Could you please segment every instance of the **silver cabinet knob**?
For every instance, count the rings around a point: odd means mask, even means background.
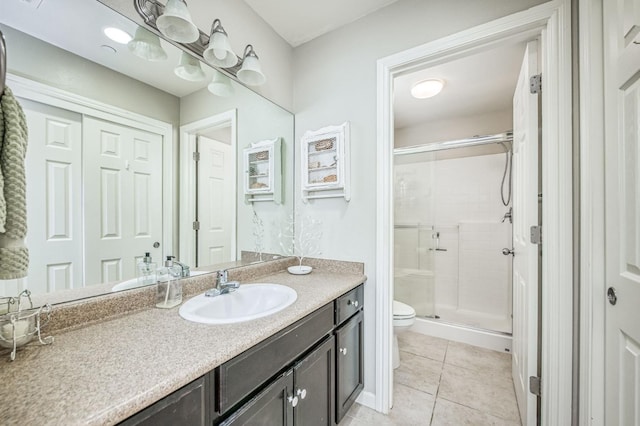
[[[357,300],[353,301],[349,300],[348,303],[348,305],[352,305],[357,308],[359,304],[359,302]]]
[[[607,296],[608,300],[611,305],[616,305],[617,301],[617,296],[615,288],[611,287],[609,287],[607,291]]]
[[[339,352],[344,355],[348,354],[347,353],[347,349],[346,347],[344,348],[339,348]]]
[[[296,393],[300,398],[302,400],[304,400],[306,396],[307,392],[306,389],[298,389]]]
[[[296,396],[288,396],[287,401],[293,406],[291,407],[296,407],[298,403],[298,397]]]

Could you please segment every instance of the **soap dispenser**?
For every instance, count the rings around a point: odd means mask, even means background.
[[[145,255],[139,263],[138,261],[137,270],[137,280],[139,285],[142,286],[154,284],[157,282],[157,264],[153,262],[149,252],[146,252]]]
[[[167,256],[164,266],[158,270],[158,279],[156,295],[156,307],[161,308],[172,308],[178,305],[182,302],[182,283],[180,279],[181,275],[181,268],[173,264],[173,256]]]

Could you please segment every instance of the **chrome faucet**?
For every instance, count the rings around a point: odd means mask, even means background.
[[[189,277],[190,275],[190,267],[187,265],[180,262],[176,260],[174,256],[170,256],[173,264],[178,266],[181,268],[181,272],[180,277]]]
[[[228,281],[228,270],[220,270],[217,274],[216,287],[212,289],[205,292],[205,296],[210,297],[214,297],[222,294],[226,294],[234,291],[240,287],[240,283],[237,281]]]

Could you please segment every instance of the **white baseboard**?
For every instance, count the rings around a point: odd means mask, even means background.
[[[376,399],[375,394],[376,393],[362,391],[356,400],[357,403],[367,407],[375,410]]]

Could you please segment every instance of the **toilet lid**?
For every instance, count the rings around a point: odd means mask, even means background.
[[[393,303],[393,316],[397,318],[408,317],[415,317],[415,310],[410,306],[401,302],[394,300]]]

